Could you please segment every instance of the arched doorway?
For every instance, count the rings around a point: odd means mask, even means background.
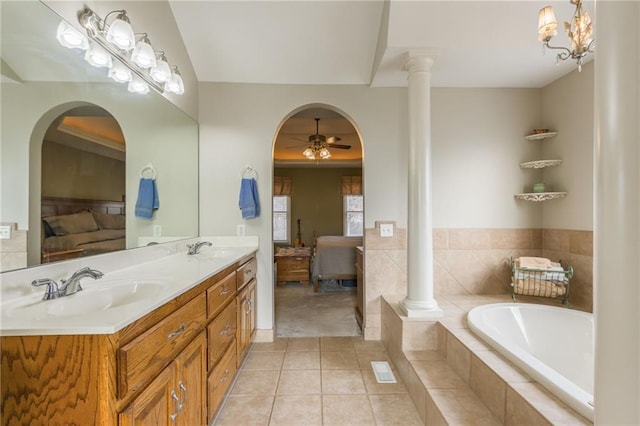
[[[301,107],[291,113],[282,123],[274,144],[273,240],[275,259],[275,290],[274,303],[276,336],[285,337],[308,336],[352,336],[361,334],[355,315],[357,300],[355,257],[355,246],[363,246],[364,198],[362,188],[363,152],[360,134],[351,119],[343,112],[329,105],[314,104]],[[335,242],[340,248],[326,246]]]
[[[106,110],[96,105],[83,103],[58,109],[55,118],[46,120],[44,134],[37,145],[32,147],[32,159],[40,157],[38,207],[40,219],[39,246],[40,262],[44,263],[124,249],[126,228],[124,219],[126,183],[126,146],[123,133],[116,119]]]

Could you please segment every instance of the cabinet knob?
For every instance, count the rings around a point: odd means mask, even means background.
[[[221,336],[226,335],[228,335],[230,331],[230,325],[226,325],[225,327],[220,333]]]
[[[230,293],[230,289],[225,287],[219,294],[221,296],[222,296],[226,295]]]
[[[174,332],[168,334],[167,337],[170,340],[174,338],[183,334],[186,329],[186,324],[182,323],[179,329]]]

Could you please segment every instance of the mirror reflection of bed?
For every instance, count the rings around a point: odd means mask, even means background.
[[[277,337],[346,336],[361,335],[360,324],[356,318],[357,298],[359,294],[356,263],[356,248],[363,246],[364,205],[362,187],[362,144],[354,126],[346,117],[328,108],[310,107],[297,112],[283,122],[274,146],[274,198],[273,202],[274,234],[275,327]],[[314,149],[314,141],[325,146],[331,153],[330,159],[308,159],[302,154],[307,148]],[[340,149],[333,148],[332,143],[339,143]]]
[[[45,134],[42,147],[41,212],[41,262],[46,263],[126,249],[125,203],[125,140],[119,125],[113,116],[99,106],[84,106],[71,109],[54,119]]]

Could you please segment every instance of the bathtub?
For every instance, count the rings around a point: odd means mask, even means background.
[[[530,376],[579,413],[590,420],[594,421],[593,394],[594,368],[594,323],[592,314],[564,308],[534,304],[510,303],[498,303],[479,306],[470,311],[467,318],[470,329]]]

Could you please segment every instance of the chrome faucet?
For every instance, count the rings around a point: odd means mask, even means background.
[[[188,255],[193,255],[198,254],[201,247],[206,245],[207,246],[212,246],[212,243],[208,241],[202,241],[197,243],[191,244],[188,245]]]
[[[74,272],[71,277],[67,279],[62,279],[60,287],[53,279],[47,278],[35,280],[30,284],[33,286],[42,286],[46,284],[47,288],[42,300],[50,300],[65,296],[71,295],[81,291],[80,280],[85,277],[90,277],[94,279],[100,279],[104,274],[100,271],[86,267]]]

